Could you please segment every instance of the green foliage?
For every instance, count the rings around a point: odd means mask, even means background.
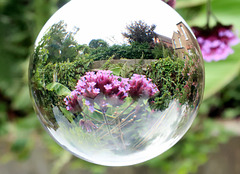
[[[107,167],[106,167],[99,165],[92,164],[81,159],[77,158],[73,158],[73,159],[70,164],[70,168],[73,169],[80,169],[78,168],[91,172],[91,174],[103,174],[107,172]]]
[[[51,62],[49,63],[45,66],[41,68],[41,66],[40,66],[36,69],[36,73],[32,76],[31,82],[36,94],[38,97],[43,99],[42,103],[41,104],[46,107],[48,108],[49,106],[49,110],[51,113],[51,104],[55,105],[56,106],[60,105],[63,106],[63,99],[66,95],[64,97],[63,93],[69,93],[68,89],[73,90],[76,84],[78,79],[85,74],[90,67],[90,61],[82,59],[81,59],[70,62],[65,62],[52,64]],[[55,94],[60,94],[58,95]]]
[[[23,77],[27,71],[25,65],[23,70],[22,68],[22,64],[26,65],[28,64],[26,61],[28,57],[32,50],[32,46],[37,34],[51,14],[57,9],[58,2],[55,0],[36,0],[32,1],[26,0],[27,1],[19,0],[11,0],[7,1],[1,1],[0,8],[1,17],[0,18],[0,50],[1,54],[0,65],[0,90],[5,96],[15,99],[20,99],[15,95],[23,94],[18,92],[23,90],[27,85],[27,80],[23,79]],[[23,108],[16,108],[21,110],[23,109],[28,112],[31,107],[30,102],[26,102],[29,104]],[[26,100],[30,101],[29,95],[25,93]]]
[[[80,57],[80,58],[72,62],[68,62],[68,61],[60,63],[56,63],[54,64],[50,63],[48,64],[42,69],[43,73],[42,75],[44,74],[47,76],[43,77],[46,79],[43,79],[45,84],[47,84],[50,82],[58,82],[66,86],[71,89],[75,86],[79,78],[85,74],[90,68],[91,66],[92,60],[85,59]]]
[[[1,1],[0,8],[0,51],[1,55],[0,62],[0,92],[9,98],[13,98],[26,83],[23,82],[22,77],[25,72],[21,69],[21,65],[26,59],[29,54],[33,36],[29,25],[30,20],[25,17],[26,11],[30,11],[30,5],[25,5],[23,1],[11,0],[13,1]]]
[[[86,45],[84,48],[85,50],[84,54],[85,53],[89,54],[89,57],[94,60],[106,60],[113,56],[114,56],[114,59],[119,59],[123,58],[130,59],[139,59],[143,57],[145,59],[152,59],[168,57],[174,57],[174,53],[173,49],[161,44],[155,44],[154,48],[151,44],[150,44],[146,42],[142,43],[136,42],[132,42],[131,45],[122,45],[102,46],[97,47],[91,46],[89,44],[89,49]]]
[[[240,104],[239,106],[240,100],[240,75],[238,75],[234,80],[221,90],[215,95],[210,98],[206,99],[202,106],[199,113],[208,115],[213,118],[217,117],[221,117],[220,116],[227,119],[231,119],[236,118],[240,116]]]
[[[159,59],[158,61],[152,62],[150,66],[148,66],[148,69],[146,75],[153,80],[154,83],[158,86],[159,92],[153,100],[154,102],[151,106],[155,109],[165,110],[168,107],[170,102],[178,95],[179,95],[180,91],[184,91],[184,84],[185,82],[183,78],[181,78],[183,69],[184,67],[184,60],[179,58],[175,60],[172,60],[172,59],[168,57],[163,59]],[[177,87],[179,92],[178,94],[176,91]]]
[[[219,143],[225,143],[231,135],[230,133],[224,130],[224,128],[213,121],[209,119],[202,120],[198,118],[192,128],[188,132],[183,139],[178,142],[175,146],[160,156],[145,163],[145,165],[149,166],[154,171],[160,172],[166,174],[184,174],[193,173],[197,172],[197,168],[208,160],[208,153],[218,150],[216,148]]]
[[[39,66],[39,62],[42,65],[46,65],[46,64],[51,62],[52,63],[64,62],[68,59],[71,62],[75,59],[78,54],[78,45],[77,41],[74,40],[74,36],[78,31],[79,30],[77,27],[75,32],[67,32],[66,29],[66,25],[63,20],[59,22],[51,26],[50,28],[44,35],[41,39],[37,46],[36,50],[34,54],[34,61],[36,62],[32,62],[37,66]]]
[[[140,59],[143,55],[144,57],[144,59],[153,59],[154,57],[153,53],[152,52],[152,48],[151,48],[149,43],[146,42],[144,43],[133,42],[131,45],[114,45],[107,47],[98,47],[95,49],[90,49],[89,57],[92,59],[97,60],[106,60],[111,57],[114,56],[114,59],[119,59],[123,58],[132,59]]]
[[[151,63],[144,63],[144,56],[142,55],[141,59],[137,59],[133,65],[129,65],[131,60],[126,60],[124,64],[120,62],[115,64],[111,63],[112,57],[103,65],[104,69],[108,69],[112,71],[114,75],[119,75],[122,77],[130,78],[134,74],[140,74],[145,75],[152,80],[152,82],[158,86],[159,92],[153,97],[149,101],[150,106],[154,109],[161,110],[165,110],[169,105],[172,100],[177,99],[182,104],[187,104],[192,108],[196,107],[199,103],[198,96],[202,93],[204,82],[202,82],[203,77],[204,73],[202,70],[203,68],[197,63],[198,59],[197,55],[194,54],[190,55],[186,55],[186,59],[174,57],[174,58],[170,57],[162,58],[151,60]]]
[[[7,132],[7,128],[6,126],[8,117],[7,116],[7,107],[5,103],[4,102],[0,102],[0,116],[1,114],[0,119],[0,136],[5,135],[8,131]]]
[[[9,159],[14,157],[20,160],[24,160],[28,159],[32,151],[33,146],[35,142],[34,141],[34,137],[33,133],[37,132],[38,130],[40,134],[41,132],[41,126],[38,119],[35,116],[35,114],[30,115],[24,119],[18,120],[13,124],[8,122],[5,126],[7,126],[8,130],[8,135],[2,137],[0,138],[4,138],[4,137],[8,139],[7,143],[9,143],[7,146],[9,147],[7,153],[9,155]],[[8,138],[11,137],[11,139]]]
[[[52,91],[53,91],[59,96],[66,96],[71,94],[71,91],[65,86],[57,82],[52,82],[54,83],[50,83],[46,86],[47,90]]]
[[[33,56],[31,60],[30,75],[30,85],[32,85],[34,96],[40,100],[36,102],[45,109],[44,114],[45,119],[55,123],[55,118],[52,111],[52,106],[60,106],[64,107],[64,102],[63,100],[70,92],[75,86],[79,78],[85,74],[89,70],[91,66],[92,60],[88,58],[87,54],[80,55],[79,52],[81,50],[85,48],[80,46],[79,46],[77,42],[73,39],[78,30],[77,28],[75,33],[66,31],[66,25],[62,20],[49,28],[40,41],[36,47]]]
[[[154,49],[152,51],[153,55],[154,53],[155,58],[159,58],[172,57],[172,58],[176,57],[174,53],[174,51],[172,47],[168,47],[164,44],[160,43],[159,44],[155,44]]]
[[[90,41],[89,46],[91,48],[106,47],[108,47],[107,41],[106,43],[104,40],[100,39],[94,39]]]

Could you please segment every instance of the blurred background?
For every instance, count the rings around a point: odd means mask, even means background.
[[[135,166],[123,167],[106,167],[88,163],[73,156],[68,152],[64,150],[53,141],[40,124],[36,115],[33,110],[29,95],[28,84],[28,63],[33,47],[37,35],[49,17],[69,0],[0,0],[0,174],[7,174],[99,174],[123,173],[132,174],[152,174],[156,173],[167,174],[207,174],[211,173],[224,174],[239,174],[240,172],[240,130],[240,45],[233,46],[234,54],[229,55],[226,60],[215,62],[205,63],[206,73],[206,86],[204,100],[201,106],[200,111],[191,128],[187,133],[176,145],[166,152],[153,160]],[[180,13],[190,26],[198,26],[203,27],[206,23],[206,0],[176,0],[176,10]],[[229,25],[233,25],[237,32],[240,28],[239,18],[240,14],[239,8],[240,6],[240,0],[212,0],[212,10],[222,24]]]

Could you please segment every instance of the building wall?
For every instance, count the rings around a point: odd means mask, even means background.
[[[197,41],[196,39],[190,31],[185,25],[184,23],[180,22],[177,24],[178,31],[173,33],[172,39],[165,36],[159,35],[158,36],[154,38],[154,43],[163,43],[169,47],[172,47],[179,58],[186,58],[186,56],[193,54],[193,53],[198,55],[201,56],[201,52]]]
[[[192,54],[192,51],[196,52],[198,54],[200,53],[200,49],[196,40],[191,33],[187,27],[181,22],[177,24],[178,30],[178,32],[174,32],[172,38],[172,44],[175,51],[179,57],[185,58],[188,54]]]
[[[159,37],[154,38],[154,43],[163,43],[164,44],[168,47],[172,47],[172,43],[171,38],[164,37],[160,35],[157,36]]]

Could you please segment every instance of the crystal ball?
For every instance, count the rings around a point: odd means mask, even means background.
[[[193,32],[181,16],[172,8],[160,0],[123,0],[119,1],[105,0],[72,0],[56,12],[43,27],[36,40],[33,54],[30,61],[29,72],[29,85],[31,96],[36,113],[46,130],[59,145],[81,159],[97,164],[109,166],[121,166],[132,165],[146,161],[161,154],[173,146],[184,135],[191,125],[196,115],[203,96],[204,86],[204,67],[201,52]]]

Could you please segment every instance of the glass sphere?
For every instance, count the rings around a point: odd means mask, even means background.
[[[121,166],[137,164],[158,156],[174,145],[187,131],[195,118],[203,95],[204,85],[204,67],[200,50],[196,39],[191,30],[184,20],[176,11],[160,0],[123,0],[119,1],[105,0],[72,0],[55,13],[43,27],[36,41],[33,55],[30,62],[29,73],[29,86],[35,110],[41,122],[56,142],[76,156],[93,163],[110,166]]]

